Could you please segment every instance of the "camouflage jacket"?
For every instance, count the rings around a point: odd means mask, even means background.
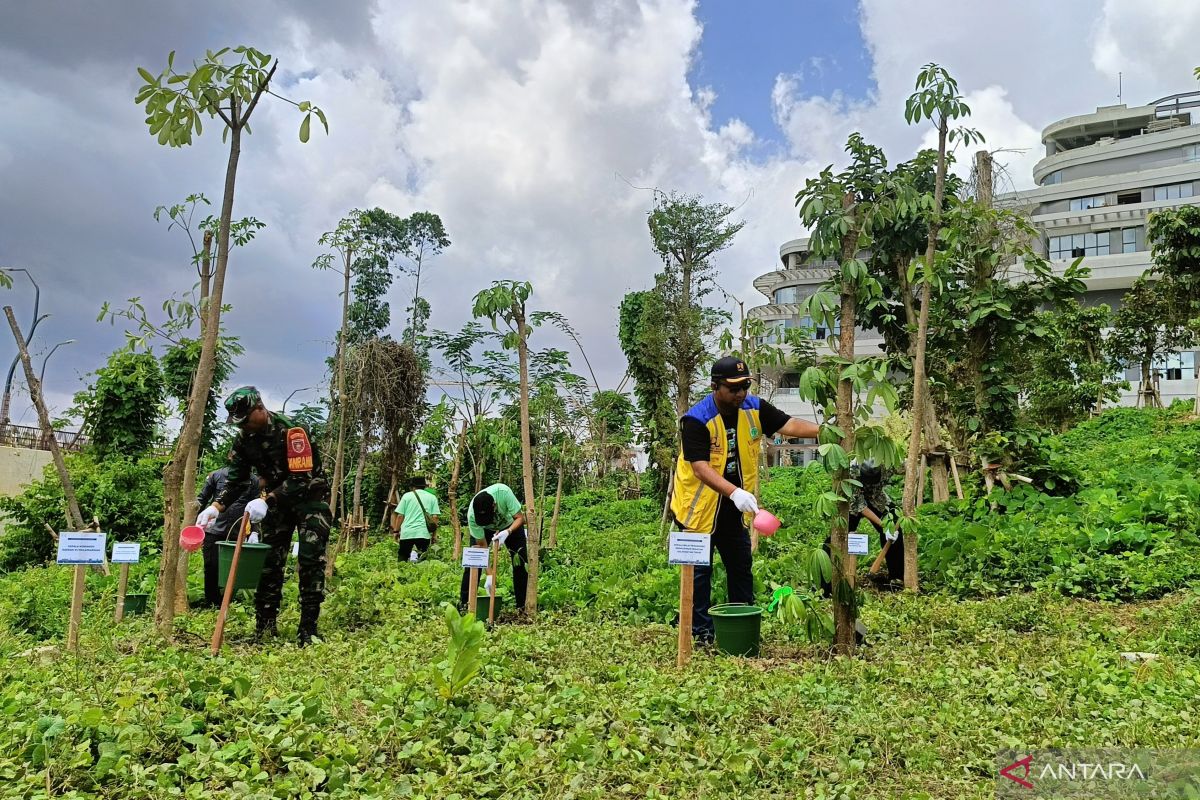
[[[850,513],[861,515],[864,509],[869,508],[882,519],[894,510],[895,504],[885,491],[882,483],[857,487],[853,496],[850,501]],[[850,477],[856,480],[860,480],[859,468],[853,465],[850,470]]]
[[[298,425],[282,414],[270,412],[270,423],[261,431],[252,433],[245,431],[239,433],[233,443],[226,488],[215,500],[225,508],[236,499],[238,486],[244,484],[252,470],[265,479],[267,494],[272,494],[277,504],[289,505],[322,497],[330,490],[318,448],[307,428]],[[311,471],[293,472],[289,470],[287,442],[288,430],[297,427],[303,429],[311,445],[313,462]]]

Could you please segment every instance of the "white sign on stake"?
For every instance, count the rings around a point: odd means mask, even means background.
[[[132,542],[119,542],[113,544],[111,560],[112,564],[135,564],[140,562],[140,543]]]
[[[291,554],[293,558],[298,558],[299,550],[299,542],[295,540],[292,544]]]
[[[61,565],[100,565],[104,563],[106,534],[102,532],[60,532],[58,542],[57,557],[56,562]]]
[[[462,566],[465,568],[481,568],[486,569],[489,565],[489,558],[490,552],[488,548],[472,547],[464,547],[462,553]]]
[[[706,566],[711,564],[711,535],[683,532],[671,532],[669,542],[669,565],[695,565]]]
[[[857,533],[850,533],[848,536],[848,553],[851,555],[867,555],[869,551],[869,538],[867,534]]]

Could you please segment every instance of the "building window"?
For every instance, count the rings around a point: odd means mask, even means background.
[[[1192,182],[1186,182],[1162,186],[1154,187],[1154,200],[1158,201],[1188,198],[1193,197],[1193,186]]]
[[[1047,251],[1051,260],[1063,260],[1089,256],[1110,255],[1110,231],[1100,231],[1052,237],[1048,239]]]
[[[1121,230],[1122,244],[1122,253],[1129,253],[1137,251],[1137,227],[1130,227]]]
[[[797,286],[791,286],[777,289],[774,294],[774,302],[777,304],[791,304],[798,303],[806,297],[807,293],[802,292],[802,288]]]
[[[1195,162],[1200,161],[1200,145],[1188,145],[1183,147],[1183,160],[1185,163],[1190,162]]]
[[[1062,170],[1056,170],[1045,177],[1042,182],[1042,185],[1055,185],[1061,183],[1062,177]]]
[[[832,336],[840,335],[840,322],[835,321],[831,331],[826,324],[815,324],[811,317],[807,316],[798,320],[797,324],[801,327],[813,328],[812,338],[818,341],[823,341]]]
[[[1102,207],[1106,205],[1104,194],[1079,198],[1070,199],[1070,211],[1079,211]]]
[[[1134,204],[1142,202],[1141,191],[1118,194],[1117,199],[1117,205],[1128,204]]]
[[[1195,358],[1195,353],[1191,351],[1169,354],[1160,362],[1156,362],[1152,369],[1161,371],[1162,379],[1170,381],[1177,381],[1185,379],[1190,379],[1194,376]]]

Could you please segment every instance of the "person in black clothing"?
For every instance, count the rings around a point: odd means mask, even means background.
[[[861,484],[855,491],[850,501],[849,532],[857,532],[860,523],[864,518],[878,531],[881,550],[891,538],[892,543],[885,556],[888,582],[895,586],[902,585],[904,578],[904,545],[902,532],[893,520],[889,526],[888,519],[894,515],[897,506],[884,490],[885,475],[882,468],[873,460],[868,459],[860,463],[856,462],[850,466],[849,477]],[[827,597],[832,595],[832,585],[828,582],[822,582],[822,590]],[[831,539],[827,538],[824,548],[827,553],[831,553]],[[881,576],[870,576],[874,581],[883,583]]]
[[[244,490],[231,505],[222,512],[205,534],[202,549],[204,576],[204,598],[203,607],[218,607],[224,597],[218,585],[218,542],[236,539],[238,529],[246,504],[259,495],[259,481],[253,471],[244,485]],[[229,466],[210,472],[197,498],[199,508],[205,508],[224,491],[228,480]]]
[[[748,523],[757,511],[758,461],[762,438],[780,432],[786,437],[817,438],[818,424],[792,417],[767,402],[749,394],[751,375],[744,360],[727,356],[715,362],[710,373],[712,393],[687,412],[680,420],[681,450],[676,469],[671,508],[675,524],[682,530],[710,533],[726,570],[729,602],[753,604],[752,554]],[[710,614],[712,565],[694,567],[692,634],[702,643],[711,642],[715,631]]]

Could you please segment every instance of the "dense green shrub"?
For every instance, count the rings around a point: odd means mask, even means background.
[[[163,458],[149,455],[136,458],[113,456],[102,458],[90,453],[69,454],[66,459],[81,510],[86,518],[97,517],[110,538],[155,542],[161,540],[162,520],[162,478]],[[67,529],[66,506],[61,483],[53,467],[48,465],[42,479],[31,484],[18,496],[0,498],[0,509],[7,517],[5,532],[0,538],[0,573],[41,562],[53,557],[53,542],[45,528],[46,523],[56,530]]]

